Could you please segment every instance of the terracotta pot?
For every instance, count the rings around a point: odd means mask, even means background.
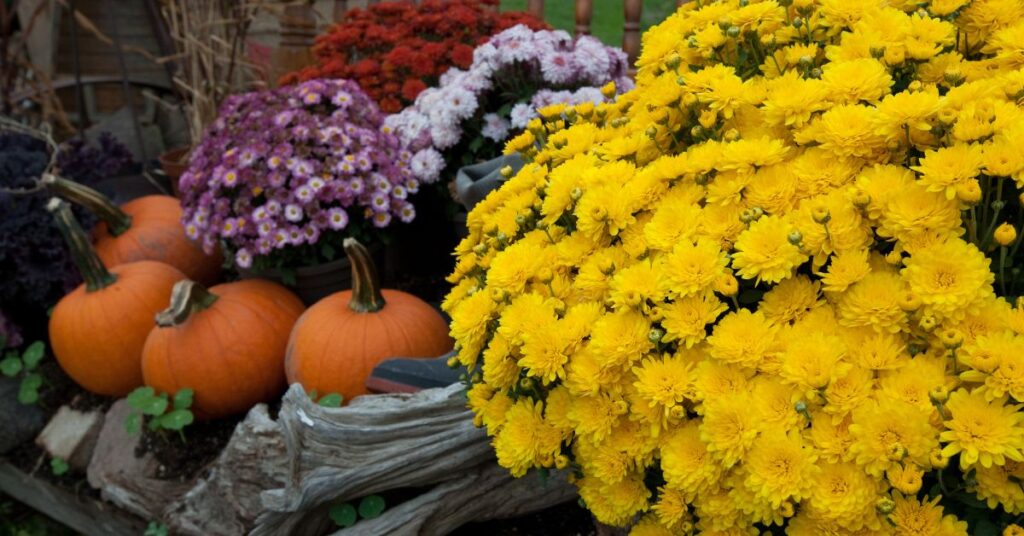
[[[313,266],[295,268],[294,285],[286,283],[280,270],[272,270],[264,272],[256,272],[249,270],[239,270],[240,276],[244,279],[262,278],[288,286],[308,306],[333,293],[342,291],[351,288],[351,266],[347,258],[341,258],[333,261]]]
[[[180,193],[178,184],[180,176],[188,169],[188,157],[191,147],[178,147],[164,152],[158,158],[165,175],[167,176],[171,185],[172,192],[175,197],[180,197]]]

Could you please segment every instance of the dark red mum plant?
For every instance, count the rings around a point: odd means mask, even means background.
[[[533,29],[547,29],[546,23],[524,12],[499,13],[492,10],[499,0],[424,0],[419,5],[409,2],[384,2],[365,9],[352,9],[346,15],[345,22],[331,27],[326,34],[319,36],[313,49],[318,64],[283,76],[281,83],[288,84],[319,78],[345,78],[355,80],[371,98],[377,101],[382,111],[393,114],[412,103],[421,91],[436,84],[440,75],[453,65],[464,69],[472,65],[473,49],[493,35],[518,24],[524,24]]]

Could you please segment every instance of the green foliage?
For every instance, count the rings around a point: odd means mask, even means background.
[[[36,370],[45,355],[45,344],[41,341],[35,341],[27,346],[20,354],[16,349],[8,350],[0,362],[0,372],[6,377],[13,378],[21,376],[21,381],[18,394],[18,399],[22,404],[29,405],[37,403],[40,395],[40,390],[44,383],[43,377]],[[0,344],[1,349],[4,344]]]
[[[378,495],[369,495],[361,499],[357,508],[348,502],[333,505],[330,510],[329,515],[336,525],[343,528],[347,528],[352,526],[360,519],[372,519],[380,516],[386,507],[384,499]]]
[[[156,521],[150,521],[145,531],[143,536],[168,536],[168,529],[166,525],[160,522]]]
[[[68,463],[63,459],[59,457],[56,457],[50,460],[51,471],[54,476],[60,476],[65,474],[69,471],[70,467]]]
[[[147,386],[136,389],[126,397],[127,404],[133,411],[126,419],[124,424],[127,431],[133,435],[139,433],[144,420],[148,420],[148,428],[153,431],[171,430],[178,432],[184,441],[184,428],[194,422],[194,416],[190,409],[194,399],[194,393],[192,389],[185,388],[179,391],[169,398],[166,393],[156,393],[153,388]]]
[[[328,393],[319,398],[319,392],[315,389],[308,393],[309,397],[320,406],[336,408],[341,406],[344,400],[343,395],[336,393]]]

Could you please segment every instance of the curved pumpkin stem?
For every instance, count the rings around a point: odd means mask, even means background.
[[[175,284],[172,291],[170,306],[156,315],[156,324],[161,327],[171,327],[183,324],[192,314],[208,308],[220,298],[211,292],[199,283],[191,280],[182,280]]]
[[[46,174],[41,181],[48,186],[54,194],[85,208],[103,220],[107,225],[109,232],[114,236],[118,236],[131,228],[132,218],[109,199],[96,190],[75,182],[50,174]]]
[[[343,247],[351,264],[352,274],[352,297],[349,303],[349,308],[359,313],[371,313],[381,310],[386,304],[380,289],[380,284],[376,268],[368,249],[354,238],[346,238],[343,242]]]
[[[47,208],[54,216],[58,228],[69,246],[72,258],[79,270],[85,282],[87,293],[103,289],[116,282],[117,277],[109,272],[96,253],[88,237],[74,216],[68,203],[55,196],[48,201]]]

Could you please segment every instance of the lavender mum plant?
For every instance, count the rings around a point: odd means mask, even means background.
[[[416,210],[408,198],[420,188],[410,169],[411,154],[397,137],[382,128],[383,118],[375,103],[364,94],[355,83],[345,80],[314,80],[297,85],[229,97],[191,155],[189,169],[181,178],[183,220],[188,236],[201,241],[208,252],[220,245],[239,268],[261,270],[293,268],[332,260],[341,248],[345,236],[355,236],[362,241],[373,242],[395,219],[408,223],[415,218]]]

